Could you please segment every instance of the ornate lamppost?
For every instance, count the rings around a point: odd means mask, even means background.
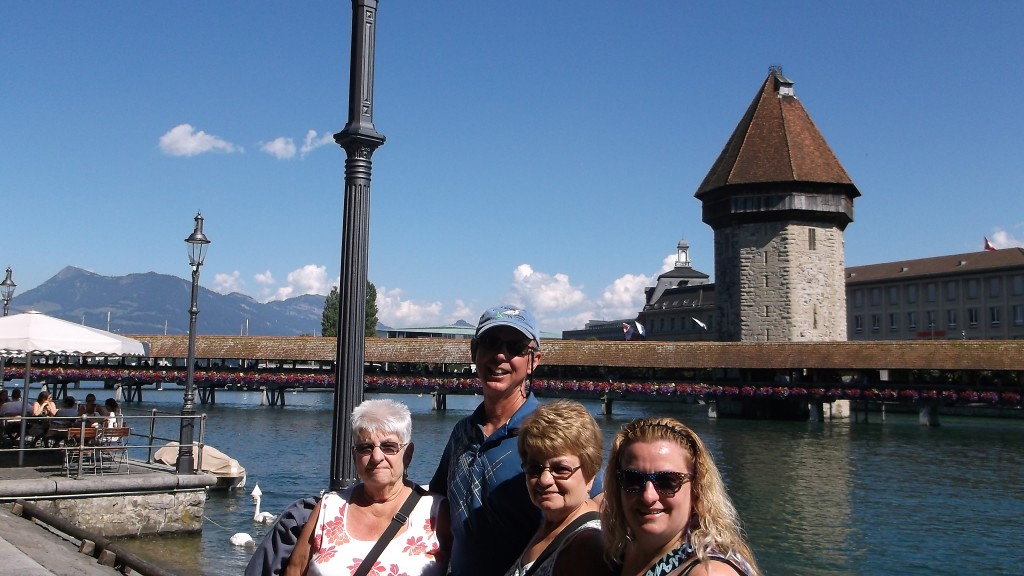
[[[385,137],[376,131],[373,124],[373,84],[376,17],[378,0],[351,0],[353,9],[350,60],[348,120],[341,132],[335,134],[335,141],[346,151],[345,174],[345,187],[338,329],[335,368],[335,388],[331,450],[331,489],[340,489],[355,482],[354,466],[349,450],[354,440],[349,418],[354,407],[361,402],[363,394],[365,301],[367,279],[370,191],[373,152],[384,143]]]
[[[9,305],[10,301],[13,297],[16,286],[12,279],[12,271],[9,266],[6,270],[6,277],[0,284],[0,297],[3,301],[3,317],[8,316]],[[4,388],[4,377],[5,361],[4,357],[0,354],[0,389]]]
[[[12,270],[9,266],[6,270],[6,277],[0,284],[0,297],[2,297],[3,303],[3,315],[4,317],[8,316],[9,304],[14,294],[16,286],[12,279]]]
[[[195,398],[194,385],[196,335],[196,318],[198,314],[197,299],[200,270],[210,241],[203,232],[203,216],[197,212],[194,231],[185,241],[190,245],[189,259],[192,270],[191,303],[189,311],[190,319],[188,337],[187,366],[187,376],[182,411],[178,456],[176,464],[177,474],[194,474],[193,446],[194,416],[195,412],[194,403]]]

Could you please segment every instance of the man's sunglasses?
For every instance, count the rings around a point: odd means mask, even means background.
[[[645,488],[647,483],[651,482],[658,493],[667,496],[675,495],[683,486],[694,477],[690,474],[671,471],[663,471],[651,473],[647,473],[636,470],[618,470],[617,475],[621,490],[627,493],[634,494],[642,492]]]
[[[534,349],[531,348],[532,340],[528,338],[505,339],[501,338],[496,335],[489,335],[485,334],[477,339],[477,344],[482,348],[494,353],[503,351],[511,356],[524,356]]]

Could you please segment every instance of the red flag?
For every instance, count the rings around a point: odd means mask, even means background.
[[[988,236],[984,237],[984,250],[987,251],[994,251],[998,249],[989,241],[990,240],[986,237]]]

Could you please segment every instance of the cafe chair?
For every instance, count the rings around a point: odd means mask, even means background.
[[[114,473],[119,473],[123,464],[126,475],[131,473],[127,453],[128,441],[132,430],[127,427],[110,427],[108,428],[100,428],[97,433],[95,450],[96,466],[100,475],[105,472]]]
[[[77,471],[91,468],[93,474],[97,474],[95,443],[97,432],[96,428],[90,426],[85,428],[77,427],[69,428],[64,450],[64,467],[69,478],[73,468]]]

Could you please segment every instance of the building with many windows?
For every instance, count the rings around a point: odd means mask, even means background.
[[[846,269],[847,317],[848,340],[958,339],[1024,339],[1024,248],[1012,248],[852,267]]]

